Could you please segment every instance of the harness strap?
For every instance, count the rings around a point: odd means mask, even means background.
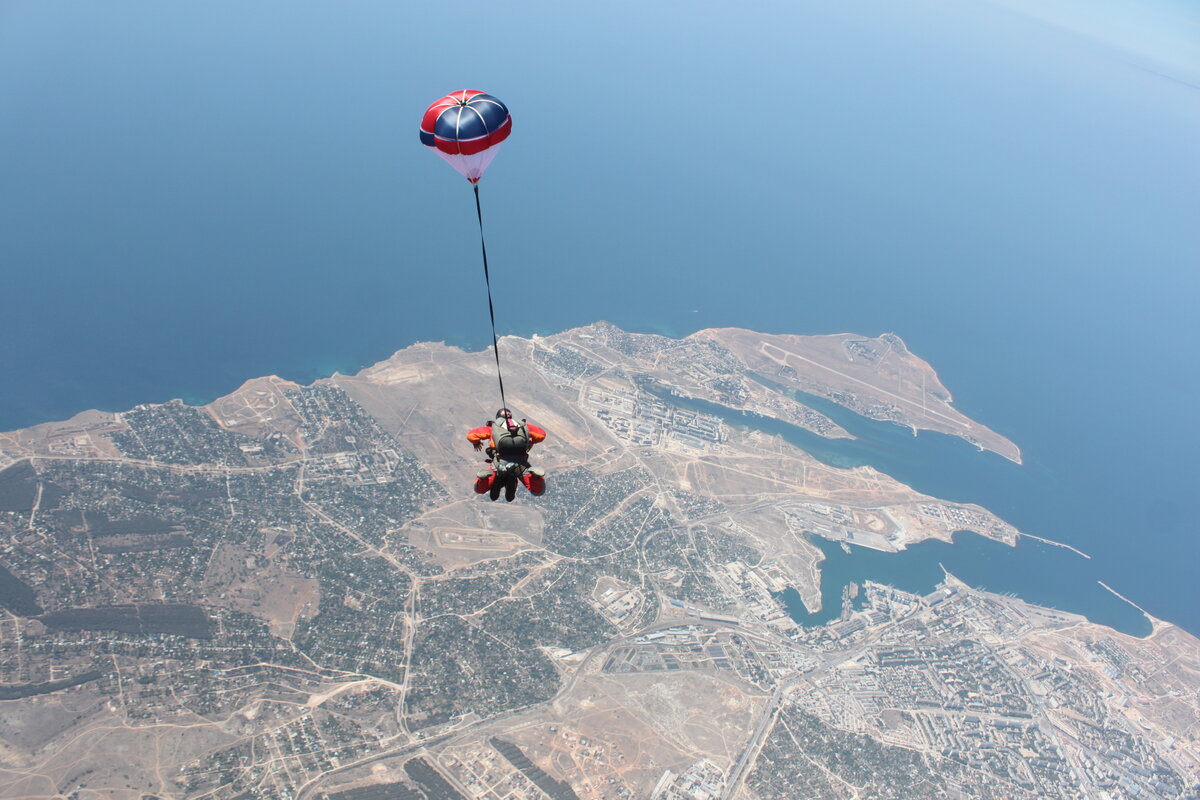
[[[488,306],[493,338],[493,347],[496,365],[502,408],[507,408],[502,373],[499,356],[495,317],[486,249],[478,183],[474,183],[474,190],[475,201],[480,231],[481,247],[488,300]]]

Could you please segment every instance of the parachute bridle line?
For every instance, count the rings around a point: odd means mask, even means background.
[[[480,232],[481,249],[488,300],[488,306],[491,324],[493,340],[493,347],[496,364],[498,381],[501,398],[501,407],[507,410],[502,373],[499,355],[494,308],[486,249],[478,183],[474,183],[473,187]]]

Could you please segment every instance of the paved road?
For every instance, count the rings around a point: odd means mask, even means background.
[[[742,780],[744,772],[761,745],[762,740],[772,727],[775,716],[786,694],[803,676],[797,676],[779,684],[762,714],[758,724],[738,760],[731,769],[719,800],[731,800]]]
[[[383,760],[411,755],[428,748],[433,748],[466,734],[473,730],[501,722],[509,718],[526,712],[536,706],[527,706],[508,711],[470,724],[464,727],[447,732],[420,742],[410,743],[330,770],[312,779],[298,790],[295,800],[306,800],[329,778],[337,774]]]

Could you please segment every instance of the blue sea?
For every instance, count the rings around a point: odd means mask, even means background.
[[[1086,562],[1064,549],[1022,537],[1014,548],[971,533],[956,533],[952,544],[939,540],[925,541],[896,554],[852,546],[847,553],[837,544],[813,536],[811,541],[825,556],[821,564],[821,610],[809,613],[797,589],[789,587],[780,596],[792,619],[811,628],[838,619],[843,609],[843,588],[852,583],[861,586],[867,580],[884,583],[917,595],[931,594],[948,573],[974,587],[1017,596],[1040,605],[1083,614],[1093,621],[1138,637],[1151,633],[1151,622],[1134,607],[1090,578]]]
[[[919,594],[931,593],[947,571],[975,587],[1018,596],[1027,601],[1082,615],[1128,634],[1142,636],[1151,633],[1151,623],[1138,608],[1100,583],[1110,571],[1087,553],[1039,539],[1020,537],[1014,548],[966,531],[954,535],[952,542],[924,541],[896,555],[853,545],[844,553],[840,545],[812,536],[808,537],[824,553],[821,575],[822,609],[809,614],[795,589],[783,597],[793,618],[805,625],[817,625],[838,617],[841,610],[841,592],[846,583],[870,580]],[[788,391],[795,399],[827,415],[854,437],[829,439],[784,421],[732,409],[705,400],[659,394],[674,403],[719,417],[737,427],[777,436],[802,449],[822,463],[839,468],[873,467],[926,494],[949,501],[978,503],[990,509],[1005,509],[1004,518],[1027,534],[1070,527],[1070,506],[1060,503],[1053,487],[1029,470],[993,453],[982,453],[960,438],[935,432],[923,432],[915,438],[910,429],[890,422],[866,419],[826,399],[797,391]],[[779,385],[758,375],[760,381],[775,388]]]
[[[902,2],[607,3],[462,3],[448,8],[390,3],[9,0],[0,5],[0,429],[175,397],[201,403],[270,372],[302,381],[367,365],[414,341],[440,340],[475,349],[490,341],[469,185],[417,142],[418,116],[429,102],[454,88],[483,88],[509,103],[515,131],[481,184],[501,333],[549,332],[606,319],[628,329],[681,335],[713,325],[792,333],[895,332],[937,369],[959,408],[1020,445],[1026,464],[1000,480],[991,454],[945,455],[898,440],[897,476],[935,494],[983,504],[1027,532],[1070,543],[1093,555],[1087,569],[1151,613],[1200,633],[1196,513],[1200,316],[1200,58],[1195,51],[1200,12],[1188,2],[917,0]]]

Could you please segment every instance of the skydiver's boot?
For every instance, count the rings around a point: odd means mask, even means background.
[[[545,472],[542,468],[532,467],[520,477],[523,484],[530,493],[534,495],[542,495],[545,491]]]
[[[474,485],[474,491],[478,494],[483,494],[489,491],[494,473],[489,470],[480,470],[477,475]]]
[[[505,482],[501,476],[493,473],[493,474],[489,483],[489,499],[493,501],[497,500],[504,486]]]
[[[506,502],[512,502],[516,495],[518,481],[515,476],[509,475],[505,482],[505,498]]]

